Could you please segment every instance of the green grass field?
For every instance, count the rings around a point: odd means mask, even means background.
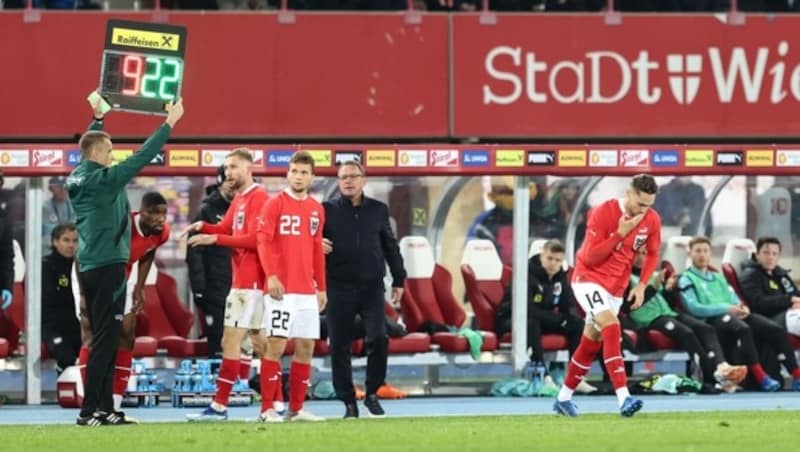
[[[355,421],[330,421],[318,424],[288,424],[268,425],[238,422],[208,424],[170,423],[88,429],[67,425],[45,426],[0,426],[0,451],[166,451],[173,452],[214,450],[261,451],[377,451],[381,450],[414,451],[514,450],[573,451],[720,451],[741,450],[788,451],[800,449],[800,411],[741,412],[678,413],[641,413],[630,420],[614,415],[586,415],[574,420],[551,416],[453,417],[362,419]]]

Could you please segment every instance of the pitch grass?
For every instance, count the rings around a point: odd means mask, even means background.
[[[678,413],[639,413],[635,418],[625,419],[615,415],[586,415],[576,419],[540,415],[526,416],[438,417],[336,420],[319,423],[265,425],[256,423],[234,422],[208,424],[186,423],[155,423],[121,427],[81,428],[70,425],[0,426],[0,451],[164,451],[175,452],[192,451],[365,451],[372,452],[386,450],[419,452],[426,451],[581,451],[751,451],[758,450],[780,452],[800,449],[800,411]]]

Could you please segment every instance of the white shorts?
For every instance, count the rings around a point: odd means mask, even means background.
[[[320,335],[320,321],[317,295],[301,294],[284,294],[283,299],[278,302],[265,293],[264,298],[268,315],[264,315],[264,326],[268,336],[274,336],[288,338],[319,339]]]
[[[585,320],[587,324],[594,322],[594,316],[601,312],[610,310],[614,316],[618,315],[620,309],[623,301],[621,297],[612,296],[604,287],[592,282],[577,282],[572,284],[572,288],[575,298],[586,315]]]
[[[265,307],[263,291],[259,289],[231,289],[226,301],[224,322],[224,326],[229,327],[257,330],[261,329],[264,317]]]

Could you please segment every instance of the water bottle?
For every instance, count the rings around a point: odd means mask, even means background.
[[[20,353],[24,356],[26,353],[26,337],[24,331],[20,331],[19,333],[18,340],[18,345]]]
[[[132,371],[129,377],[126,389],[127,392],[136,392],[138,383],[137,382],[138,378],[138,374]]]

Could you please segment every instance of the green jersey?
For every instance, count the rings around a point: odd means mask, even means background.
[[[679,280],[679,287],[681,291],[684,306],[689,314],[702,319],[723,315],[729,312],[730,307],[741,302],[721,272],[703,271],[691,266],[681,276]]]
[[[81,272],[108,265],[127,262],[130,254],[130,207],[127,197],[126,186],[158,153],[168,140],[171,128],[167,123],[157,129],[131,157],[113,166],[109,167],[84,159],[72,172],[67,179],[66,185],[75,213],[79,242],[77,256]],[[102,130],[102,122],[95,121],[90,125],[89,130]]]
[[[672,309],[660,290],[656,290],[655,294],[650,298],[646,300],[640,308],[630,312],[630,316],[637,326],[641,328],[648,327],[657,317],[666,316],[676,317],[677,313]],[[632,287],[639,284],[639,275],[632,274],[630,279]],[[658,277],[658,273],[654,273],[649,283],[651,286],[655,287],[655,282]]]

